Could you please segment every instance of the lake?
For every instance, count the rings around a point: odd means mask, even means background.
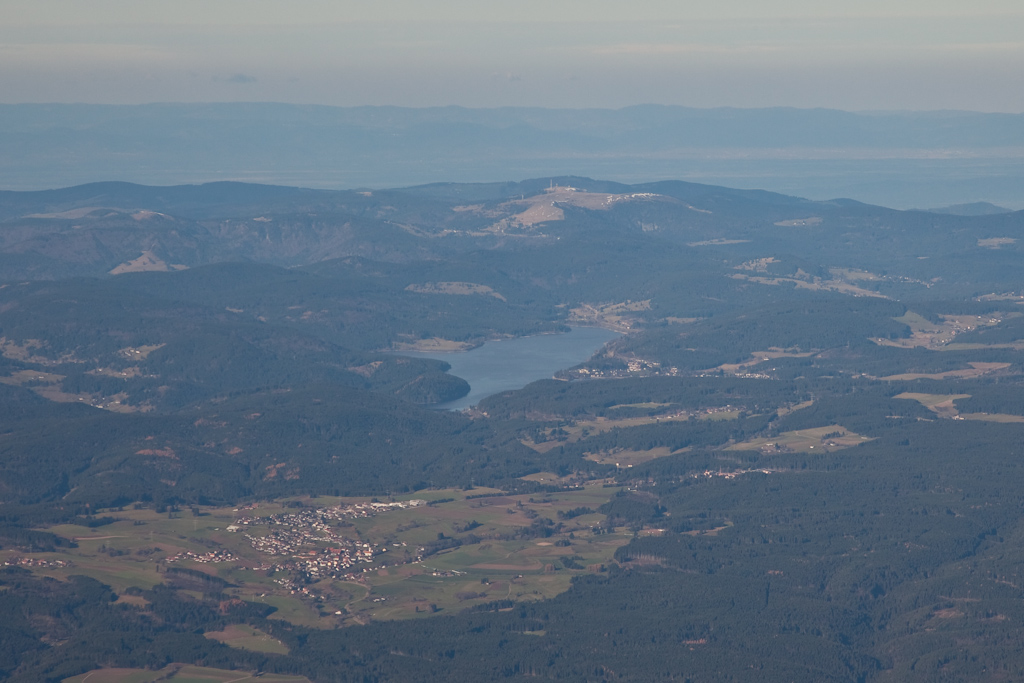
[[[549,379],[558,371],[572,367],[587,360],[606,343],[620,336],[617,332],[591,327],[573,327],[569,333],[542,335],[486,342],[481,346],[465,352],[403,352],[399,355],[443,360],[451,365],[450,374],[463,378],[471,385],[470,393],[458,400],[432,406],[437,409],[460,410],[475,405],[485,397],[504,391],[518,389],[536,380]]]

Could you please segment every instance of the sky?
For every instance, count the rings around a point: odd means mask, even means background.
[[[609,107],[649,103],[707,107],[825,107],[856,111],[954,109],[1024,113],[1024,2],[1017,0],[745,0],[692,1],[520,0],[499,3],[486,0],[291,0],[287,2],[263,0],[0,0],[0,103],[67,102],[110,103],[264,101],[331,105]]]

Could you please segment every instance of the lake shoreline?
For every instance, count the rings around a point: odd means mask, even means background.
[[[632,330],[621,325],[607,324],[567,324],[568,332],[560,330],[540,332],[534,334],[519,336],[506,335],[489,337],[481,340],[470,342],[460,342],[436,338],[429,340],[421,340],[428,345],[420,346],[421,342],[398,342],[402,347],[395,347],[379,350],[379,352],[394,355],[413,354],[419,356],[426,354],[455,354],[469,352],[479,348],[488,343],[492,342],[533,338],[537,337],[567,334],[576,329],[598,329],[615,333],[622,336]],[[437,342],[437,346],[430,346],[429,342]]]
[[[506,391],[518,389],[534,381],[553,378],[556,373],[588,360],[609,342],[620,337],[623,333],[598,326],[570,326],[569,332],[548,332],[521,337],[510,337],[486,341],[472,349],[457,351],[404,352],[394,351],[390,354],[444,361],[450,365],[449,374],[466,380],[471,390],[466,396],[452,401],[424,406],[433,410],[464,410],[472,407],[488,396]]]

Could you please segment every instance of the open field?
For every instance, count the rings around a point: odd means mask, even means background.
[[[997,237],[993,238],[980,238],[976,241],[978,246],[987,248],[996,249],[1013,244],[1018,240],[1014,238],[1004,237]]]
[[[431,352],[445,352],[466,351],[475,347],[472,343],[453,341],[435,337],[426,339],[417,339],[404,342],[396,342],[391,350],[400,351]]]
[[[954,404],[956,400],[970,397],[970,394],[958,394],[948,395],[905,392],[893,397],[897,399],[905,399],[917,401],[940,417],[947,418],[954,418],[958,416],[958,411]]]
[[[796,411],[812,406],[815,402],[812,400],[808,400],[803,402],[778,408],[776,412],[779,417],[782,417]]]
[[[617,404],[609,407],[608,410],[614,410],[624,408],[635,408],[650,409],[665,408],[673,405],[672,403],[654,402],[640,402],[642,403],[621,404]]]
[[[848,448],[869,441],[868,437],[851,432],[839,425],[784,432],[775,437],[758,438],[730,446],[727,450],[759,450],[764,453],[779,452],[807,452],[818,451],[831,452]]]
[[[903,339],[873,339],[877,345],[905,348],[923,347],[934,350],[943,349],[954,350],[950,343],[958,334],[981,327],[993,326],[1001,322],[1001,318],[996,316],[956,315],[941,315],[941,323],[935,323],[914,312],[909,312],[904,315],[894,319],[907,325],[911,331],[910,337]]]
[[[564,219],[564,211],[556,205],[565,204],[595,210],[606,210],[621,202],[650,200],[661,196],[647,193],[631,194],[615,194],[595,193],[564,186],[553,186],[541,194],[507,202],[500,208],[518,211],[520,207],[527,207],[510,218],[512,223],[528,227],[544,222]]]
[[[647,450],[621,450],[610,452],[598,452],[585,454],[586,459],[596,463],[624,468],[632,467],[654,459],[688,451],[689,447],[673,451],[667,447],[659,447]]]
[[[960,413],[959,418],[966,420],[971,420],[1004,423],[1024,423],[1024,416],[999,413]]]
[[[410,284],[405,289],[413,292],[433,294],[462,295],[476,295],[491,296],[506,301],[505,297],[488,286],[480,284],[467,282],[429,282],[422,284]]]
[[[599,508],[615,491],[595,481],[587,486],[554,494],[509,496],[490,489],[422,491],[414,495],[422,501],[415,507],[380,506],[366,516],[317,517],[321,511],[371,503],[365,499],[291,499],[238,508],[206,508],[158,514],[151,509],[102,511],[97,515],[117,520],[95,529],[71,524],[49,528],[51,532],[76,541],[79,547],[51,553],[33,553],[31,571],[60,579],[77,573],[91,576],[122,593],[132,585],[145,589],[178,576],[167,572],[178,566],[201,571],[229,582],[222,591],[231,597],[272,605],[278,610],[271,616],[301,625],[325,628],[382,619],[423,617],[496,600],[532,600],[553,596],[568,589],[572,576],[610,562],[616,548],[629,542],[629,533],[592,533],[604,516],[595,512],[564,518],[565,512]],[[207,635],[234,646],[270,652],[283,645],[261,633],[233,631]],[[370,550],[347,568],[329,571],[320,569],[339,555],[341,546]],[[0,562],[19,563],[16,551],[0,551]],[[144,610],[145,600],[127,595],[127,601]]]
[[[0,383],[16,386],[22,386],[28,384],[33,385],[37,383],[50,384],[55,384],[61,382],[66,376],[57,374],[34,370],[21,370],[12,373],[10,376],[0,377]]]
[[[730,239],[720,238],[687,243],[689,247],[703,246],[724,246],[745,243],[749,242],[751,240],[739,239]]]
[[[64,679],[63,683],[154,683],[158,681],[173,681],[177,683],[240,683],[252,681],[258,681],[262,683],[310,683],[306,677],[265,673],[255,674],[247,672],[200,667],[176,663],[157,671],[141,669],[98,669],[88,673]]]
[[[562,531],[547,537],[527,538],[520,533],[539,517],[558,521],[558,513],[586,506],[594,510],[610,498],[610,491],[597,484],[576,491],[540,496],[499,496],[459,500],[404,514],[391,514],[356,521],[363,536],[401,539],[410,545],[436,540],[438,533],[459,537],[455,529],[478,523],[470,532],[482,541],[442,551],[417,563],[387,568],[368,577],[369,594],[349,607],[362,618],[385,619],[425,616],[437,610],[451,612],[478,603],[504,599],[530,600],[553,596],[567,589],[572,576],[591,565],[609,563],[616,548],[628,542],[628,533],[595,535],[589,530],[604,517],[598,513],[588,514],[567,520]],[[571,569],[561,562],[562,557],[575,557],[579,569]]]
[[[640,319],[637,313],[650,309],[650,299],[640,301],[628,301],[617,303],[589,304],[585,303],[576,308],[571,309],[569,321],[579,324],[593,325],[622,332],[627,332],[633,328]]]
[[[984,349],[1005,349],[1024,350],[1024,342],[1018,342],[1002,344],[961,343],[959,342],[953,342],[942,347],[942,350],[953,351],[960,351]]]
[[[906,392],[893,397],[899,399],[915,400],[934,412],[939,417],[950,419],[957,419],[1006,423],[1024,423],[1024,416],[998,413],[960,413],[954,404],[957,399],[970,398],[970,394],[959,394],[947,395]]]
[[[560,485],[564,486],[571,485],[577,481],[576,475],[561,476],[552,472],[538,472],[519,478],[525,481],[531,481],[549,484]]]
[[[588,435],[606,432],[616,428],[626,428],[659,423],[686,421],[694,417],[688,412],[680,411],[675,413],[650,416],[641,416],[629,418],[612,418],[600,417],[590,420],[580,420],[568,427],[563,428],[570,435],[568,440],[575,441]]]
[[[969,362],[970,368],[948,371],[940,373],[906,373],[879,378],[888,381],[908,381],[918,379],[931,379],[935,380],[950,379],[966,379],[973,378],[1010,367],[1011,363],[985,362]]]
[[[468,233],[477,236],[493,234],[520,234],[522,230],[535,231],[535,226],[551,221],[564,220],[564,212],[560,205],[569,205],[595,210],[606,210],[621,202],[659,200],[664,201],[675,201],[664,197],[648,193],[614,194],[596,193],[565,186],[552,186],[539,195],[525,196],[504,202],[495,209],[489,209],[481,204],[457,206],[451,209],[456,212],[469,212],[498,220],[487,228]],[[689,209],[700,212],[705,211],[683,204]],[[657,230],[657,226],[653,225],[648,229]]]
[[[746,263],[736,268],[743,270],[765,273],[765,275],[749,275],[742,273],[734,273],[729,277],[761,284],[778,286],[788,284],[800,289],[815,291],[833,291],[853,296],[862,296],[888,298],[874,290],[867,289],[856,284],[859,281],[869,281],[885,279],[862,271],[847,271],[839,269],[832,270],[832,279],[825,279],[799,271],[794,277],[775,276],[767,274],[767,265],[774,262],[773,257]]]
[[[808,218],[800,219],[786,220],[775,222],[774,225],[780,227],[803,227],[816,226],[821,224],[823,219],[821,217],[813,216]]]
[[[186,270],[187,266],[176,264],[169,264],[158,257],[151,251],[142,251],[140,256],[134,259],[123,263],[110,270],[108,274],[117,275],[125,273],[144,272],[166,272],[172,270]]]
[[[626,428],[663,423],[687,421],[692,419],[711,420],[730,420],[739,418],[740,409],[730,405],[696,411],[682,411],[625,418],[596,417],[592,419],[575,421],[561,427],[548,429],[543,433],[547,438],[541,441],[522,440],[525,445],[539,452],[544,453],[565,443],[575,443],[591,435],[603,433],[618,428]],[[612,408],[639,407],[654,409],[670,406],[671,404],[646,403],[616,406]]]
[[[278,640],[263,632],[250,626],[241,624],[232,624],[221,631],[204,633],[204,637],[216,640],[229,646],[252,651],[279,654],[288,654],[288,648]]]
[[[969,398],[971,394],[931,394],[923,393],[905,392],[895,396],[894,398],[915,400],[930,409],[934,409],[938,407],[952,406],[953,402],[959,399],[965,398]]]
[[[780,358],[805,358],[814,355],[813,352],[808,352],[788,351],[776,348],[773,348],[765,351],[756,351],[751,353],[751,358],[740,363],[730,364],[723,364],[711,370],[719,370],[732,374],[739,374],[745,372],[749,368],[765,362]]]

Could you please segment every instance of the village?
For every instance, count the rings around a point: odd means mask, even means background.
[[[707,470],[700,472],[693,473],[689,476],[696,479],[702,478],[710,478],[716,476],[728,479],[734,479],[739,476],[747,474],[756,473],[767,475],[774,473],[786,471],[781,469],[761,468],[755,468],[753,469],[743,469],[726,471],[722,470],[717,471]]]
[[[427,503],[422,500],[412,500],[384,503],[373,501],[339,505],[323,508],[302,508],[299,512],[278,514],[265,517],[240,517],[234,524],[227,527],[227,531],[238,531],[241,526],[258,525],[274,525],[328,529],[330,523],[355,518],[365,518],[381,512],[419,507]]]
[[[42,568],[65,568],[74,566],[73,562],[60,559],[50,559],[22,557],[10,557],[3,562],[4,566],[13,566],[29,568],[29,567]]]
[[[659,362],[635,358],[627,359],[625,369],[620,368],[614,369],[600,369],[584,367],[579,367],[560,371],[555,374],[556,378],[568,380],[579,379],[609,379],[635,377],[668,376],[679,376],[687,373],[681,373],[677,367],[663,368]]]
[[[345,504],[322,508],[304,508],[296,512],[275,514],[265,517],[242,517],[226,529],[230,532],[238,532],[244,527],[282,527],[262,536],[243,532],[253,548],[262,555],[290,557],[285,561],[269,565],[265,569],[300,573],[315,581],[328,578],[355,580],[357,572],[353,568],[363,562],[365,566],[358,573],[364,573],[375,558],[388,550],[385,545],[347,538],[337,529],[349,519],[370,517],[383,512],[419,507],[427,503],[421,500],[384,503],[376,502]],[[279,579],[277,583],[294,592],[301,589],[288,579]],[[416,561],[420,559],[420,549],[414,558],[410,556],[402,561]],[[394,545],[404,547],[403,543]]]
[[[558,379],[568,380],[581,379],[620,379],[640,377],[720,377],[724,371],[715,369],[688,372],[682,371],[677,367],[662,367],[659,362],[633,358],[628,360],[625,368],[600,369],[584,367],[579,367],[561,371],[554,376]],[[748,379],[778,379],[774,376],[764,372],[741,372],[741,367],[727,373],[731,376]]]
[[[239,559],[229,551],[225,550],[218,550],[205,553],[196,553],[192,551],[186,550],[169,557],[164,560],[167,564],[178,562],[184,560],[191,561],[203,564],[235,561]]]

